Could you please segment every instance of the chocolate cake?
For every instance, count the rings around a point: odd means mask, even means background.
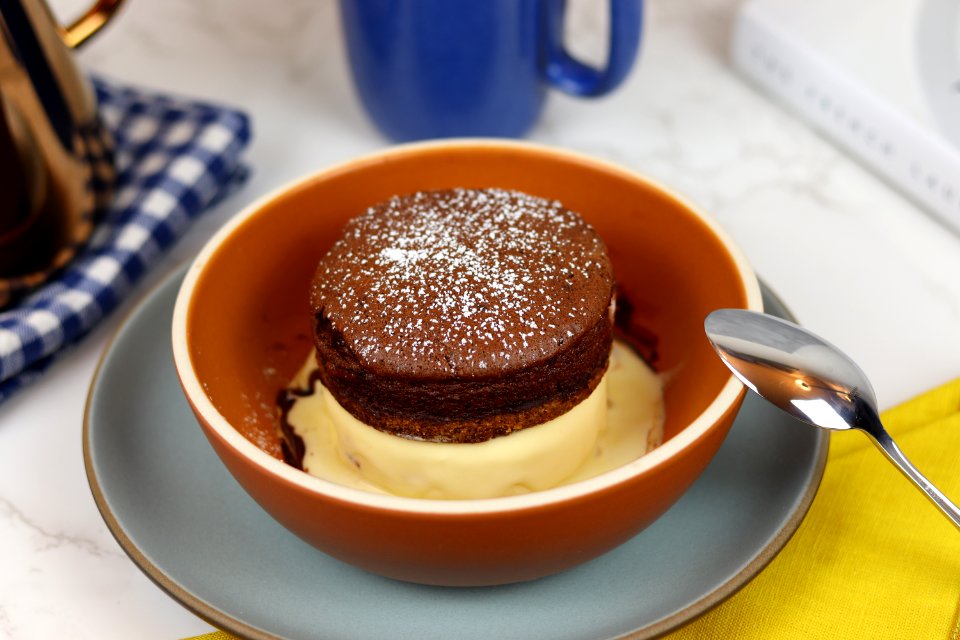
[[[480,442],[553,419],[569,410],[592,392],[606,371],[612,338],[613,275],[605,246],[591,226],[559,203],[512,191],[456,189],[399,196],[377,205],[349,221],[340,238],[321,260],[314,278],[310,300],[320,376],[324,385],[347,411],[361,421],[384,432],[415,439],[440,442]]]

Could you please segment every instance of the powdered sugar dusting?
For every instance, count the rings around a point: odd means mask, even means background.
[[[359,358],[370,363],[385,363],[407,372],[472,374],[521,367],[555,352],[608,310],[613,278],[603,243],[589,226],[559,203],[512,191],[455,189],[392,198],[348,222],[342,237],[320,263],[314,287],[314,302]]]

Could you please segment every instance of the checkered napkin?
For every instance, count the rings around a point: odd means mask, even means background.
[[[114,134],[117,176],[115,197],[85,248],[62,272],[12,308],[0,312],[0,403],[41,375],[66,346],[77,341],[117,305],[152,264],[183,233],[194,218],[245,180],[248,171],[239,158],[250,137],[250,124],[245,114],[221,107],[146,93],[94,78],[103,123]]]

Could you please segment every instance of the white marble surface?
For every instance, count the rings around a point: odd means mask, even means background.
[[[757,270],[805,323],[851,353],[872,378],[884,408],[960,375],[960,240],[741,81],[727,64],[726,47],[736,3],[729,0],[653,1],[641,61],[622,89],[604,100],[586,102],[554,94],[532,139],[601,156],[658,178],[714,213],[740,244]],[[241,106],[253,116],[256,135],[247,155],[255,174],[243,190],[206,215],[138,287],[130,300],[42,379],[0,408],[0,638],[176,638],[207,632],[211,627],[166,596],[129,561],[106,529],[89,492],[82,461],[80,436],[84,402],[97,357],[123,315],[160,279],[193,254],[222,222],[253,198],[299,175],[387,144],[365,119],[349,82],[332,0],[203,0],[131,0],[109,30],[80,54],[84,65],[117,79]],[[585,54],[595,53],[602,24],[590,2],[578,3],[574,30]],[[83,3],[79,0],[63,0],[53,5],[62,12]]]

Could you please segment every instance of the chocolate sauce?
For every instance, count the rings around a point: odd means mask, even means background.
[[[279,409],[280,439],[283,456],[286,463],[298,469],[303,470],[303,458],[305,454],[305,446],[301,437],[295,433],[288,419],[289,412],[298,398],[306,397],[314,394],[315,384],[320,379],[319,371],[314,370],[310,375],[306,388],[285,388],[280,390],[277,395],[277,405]]]
[[[656,363],[659,359],[659,341],[657,336],[648,328],[640,323],[635,317],[635,307],[628,297],[618,291],[616,299],[616,307],[614,317],[614,336],[630,346],[633,350],[652,370],[657,371]]]

